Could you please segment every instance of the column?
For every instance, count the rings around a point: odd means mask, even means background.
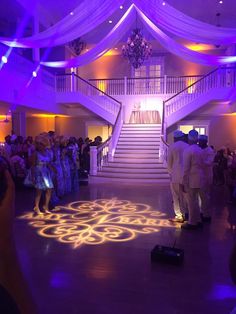
[[[23,112],[19,112],[15,111],[13,112],[12,113],[12,130],[14,134],[23,136],[24,138],[26,135],[26,113],[22,111]]]

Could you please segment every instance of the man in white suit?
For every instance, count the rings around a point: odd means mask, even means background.
[[[171,189],[173,201],[173,206],[175,214],[174,218],[169,220],[176,222],[180,222],[180,223],[184,222],[184,217],[186,208],[184,200],[183,185],[183,154],[184,150],[188,147],[188,144],[183,141],[185,134],[179,130],[174,131],[174,143],[169,146],[167,164],[171,179],[170,187]]]
[[[200,135],[199,138],[199,146],[202,150],[203,170],[203,186],[200,190],[201,208],[201,217],[203,222],[211,222],[210,201],[210,194],[211,188],[213,181],[213,166],[215,155],[215,153],[212,148],[207,145],[208,141],[208,137],[205,135]]]
[[[189,145],[184,152],[183,157],[183,169],[184,167],[183,182],[184,186],[187,193],[187,199],[189,214],[189,221],[185,223],[180,227],[183,229],[191,230],[198,229],[201,225],[200,213],[199,202],[199,196],[200,190],[203,186],[203,174],[202,153],[201,148],[197,145],[198,141],[198,132],[195,130],[191,130],[188,135],[188,139]]]

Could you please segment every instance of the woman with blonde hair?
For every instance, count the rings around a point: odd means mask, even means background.
[[[31,176],[33,184],[36,190],[35,202],[34,207],[34,212],[37,214],[42,214],[39,206],[43,190],[45,192],[45,203],[43,209],[45,213],[49,213],[49,204],[53,187],[53,184],[50,172],[50,169],[53,169],[51,156],[47,148],[51,145],[49,141],[48,136],[43,134],[43,135],[36,136],[35,141],[35,151],[30,159],[31,167]]]

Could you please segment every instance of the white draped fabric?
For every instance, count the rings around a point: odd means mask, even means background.
[[[133,1],[136,5],[154,24],[171,33],[194,42],[214,44],[227,44],[236,43],[236,28],[231,28],[219,27],[205,23],[190,17],[169,5],[168,4],[162,5],[163,1],[161,0],[135,0]]]
[[[64,44],[69,42],[77,38],[82,36],[92,30],[105,21],[118,9],[121,4],[123,4],[124,0],[88,0],[90,1],[85,0],[73,11],[73,15],[68,15],[57,23],[48,29],[33,36],[25,38],[9,39],[0,37],[0,42],[12,47],[29,48],[33,48],[50,47]]]
[[[137,7],[136,9],[144,22],[145,22],[145,25],[154,38],[156,38],[160,43],[163,47],[182,58],[191,62],[192,62],[205,65],[219,65],[227,63],[232,63],[236,62],[236,56],[225,56],[211,55],[197,52],[189,49],[182,45],[178,43],[172,39],[153,24]]]
[[[86,53],[72,59],[63,61],[42,62],[39,64],[51,67],[55,67],[59,68],[62,67],[64,68],[81,66],[89,63],[95,60],[100,57],[113,47],[121,38],[128,31],[135,19],[135,12],[134,5],[131,5],[123,16],[113,29],[109,32],[105,38],[98,43],[95,47]]]
[[[135,8],[144,22],[145,25],[154,38],[158,40],[163,47],[182,58],[183,58],[191,62],[197,63],[205,65],[219,65],[227,63],[232,63],[236,62],[236,56],[223,56],[209,55],[190,50],[172,39],[162,31],[153,24],[135,5],[131,5],[130,7],[121,19],[117,24],[102,41],[101,41],[91,50],[84,54],[69,60],[61,61],[53,61],[41,62],[41,64],[50,67],[54,67],[58,68],[61,67],[65,68],[74,67],[78,67],[89,63],[95,60],[100,57],[104,54],[118,42],[125,32],[129,29],[133,22],[135,17]]]
[[[164,7],[161,0],[132,0],[136,4],[132,4],[120,20],[110,32],[92,49],[86,53],[70,60],[54,61],[47,61],[39,63],[49,67],[78,67],[89,63],[99,58],[115,45],[131,27],[135,17],[135,8],[152,36],[160,42],[162,46],[171,52],[189,61],[206,65],[218,65],[236,62],[236,56],[221,56],[205,54],[191,50],[178,43],[165,33],[160,28],[179,36],[200,42],[215,43],[229,43],[236,42],[236,29],[220,28],[198,21],[185,15],[167,4]],[[69,15],[45,31],[31,37],[18,39],[15,41],[10,41],[0,38],[0,42],[16,47],[49,47],[65,43],[79,37],[95,28],[112,14],[125,0],[91,0],[88,5],[87,0],[84,0],[74,11],[74,15]]]

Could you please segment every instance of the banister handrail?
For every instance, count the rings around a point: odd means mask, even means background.
[[[124,80],[124,77],[121,77],[117,78],[93,78],[87,80],[89,81],[105,81],[120,80]],[[143,79],[141,80],[146,79],[144,80],[153,79],[164,79],[165,76],[155,76],[151,77],[127,77],[127,79],[138,79],[136,80]],[[189,77],[187,78],[198,77],[203,77],[203,75],[187,75],[189,76],[185,75],[187,76],[167,76],[170,78],[185,78]]]
[[[117,99],[116,99],[106,93],[95,86],[88,81],[84,79],[75,73],[74,72],[72,73],[67,73],[63,75],[63,74],[56,75],[58,76],[56,77],[63,76],[72,76],[76,77],[90,86],[94,89],[98,91],[98,92],[103,94],[111,99],[117,103],[121,104],[120,103]]]
[[[93,88],[95,89],[106,96],[118,103],[121,104],[120,101],[119,101],[106,93],[98,88],[92,84],[90,83],[86,80],[76,74],[73,75],[89,85]]]
[[[236,68],[235,66],[228,67],[224,66],[225,67],[219,67],[211,71],[201,78],[185,88],[171,97],[163,101],[162,125],[162,135],[165,135],[165,121],[167,117],[171,114],[171,112],[169,108],[171,105],[176,104],[178,103],[178,105],[175,105],[175,109],[174,110],[182,108],[183,106],[182,104],[180,108],[179,102],[179,99],[182,99],[186,102],[189,98],[185,97],[189,90],[198,90],[198,87],[205,85],[204,91],[207,91],[205,90],[213,87],[208,85],[206,85],[205,87],[206,79],[210,80],[214,79],[214,80],[217,84],[214,86],[220,86],[218,85],[220,81],[216,78],[220,75],[219,78],[220,78],[222,74],[227,75],[226,71],[233,70],[231,69],[235,70]],[[197,96],[198,95],[195,91],[195,93],[191,93],[191,95],[193,95]]]
[[[213,70],[202,77],[198,80],[188,86],[182,90],[171,97],[164,101],[164,103],[166,103],[172,99],[176,97],[180,94],[183,93],[190,88],[206,78],[207,77],[214,73],[214,72],[218,71],[219,68],[217,68]]]
[[[191,88],[200,82],[204,80],[208,77],[212,75],[212,74],[216,72],[220,69],[219,67],[211,71],[202,77],[198,80],[194,82],[182,90],[171,97],[163,101],[162,122],[162,126],[161,131],[162,129],[162,134],[161,138],[163,139],[163,144],[169,145],[168,144],[166,141],[165,134],[165,115],[166,117],[165,113],[166,103],[167,103],[177,97],[181,94],[184,93]],[[226,68],[229,69],[231,68]]]

